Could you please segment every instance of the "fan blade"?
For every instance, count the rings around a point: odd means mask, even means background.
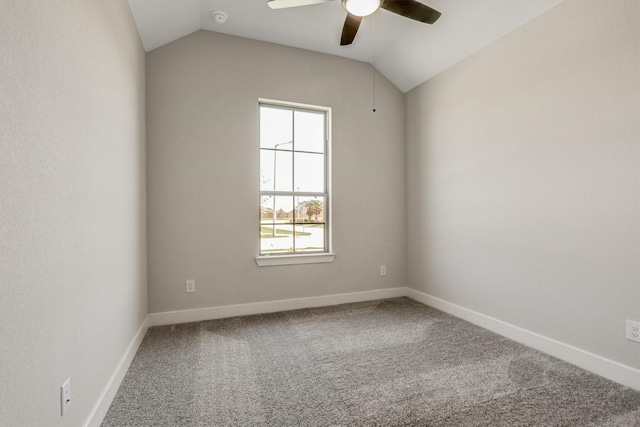
[[[441,15],[442,14],[438,11],[415,0],[384,0],[381,5],[382,8],[405,17],[428,24],[432,24],[436,22]]]
[[[353,41],[355,37],[361,22],[362,18],[348,13],[343,27],[340,44],[342,46],[346,45],[350,45]]]
[[[268,0],[267,5],[272,9],[278,9],[287,8],[317,4],[327,2],[332,0]]]

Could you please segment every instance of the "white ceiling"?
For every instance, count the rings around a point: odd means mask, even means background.
[[[382,9],[363,20],[353,45],[340,47],[339,42],[346,13],[339,0],[308,6],[276,10],[269,9],[265,0],[128,0],[145,49],[149,51],[196,31],[202,29],[331,54],[371,63],[401,90],[406,92],[563,1],[559,0],[419,0],[443,13],[441,17],[434,25],[428,25],[405,18]],[[225,24],[217,23],[212,16],[213,11],[224,11],[229,17]]]

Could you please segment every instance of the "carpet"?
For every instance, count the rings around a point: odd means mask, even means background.
[[[407,298],[383,300],[150,328],[101,426],[493,426],[557,426],[640,427],[640,393]]]

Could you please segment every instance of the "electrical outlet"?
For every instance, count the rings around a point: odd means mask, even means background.
[[[187,293],[191,293],[195,292],[195,280],[187,280],[186,283],[186,291]]]
[[[626,338],[629,340],[633,341],[640,342],[640,322],[632,321],[627,319],[626,324]]]
[[[381,265],[380,268],[380,276],[386,276],[387,272],[386,265]]]
[[[63,384],[60,388],[60,398],[61,412],[61,416],[64,416],[71,402],[71,397],[70,378],[68,378]]]

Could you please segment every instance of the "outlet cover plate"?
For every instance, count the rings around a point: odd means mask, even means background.
[[[640,322],[632,321],[627,319],[626,324],[626,338],[631,341],[640,342]]]
[[[195,292],[195,280],[187,280],[186,283],[186,292],[189,293]]]
[[[71,402],[71,397],[70,378],[68,378],[63,384],[60,388],[60,398],[61,412],[61,416],[64,416]]]

